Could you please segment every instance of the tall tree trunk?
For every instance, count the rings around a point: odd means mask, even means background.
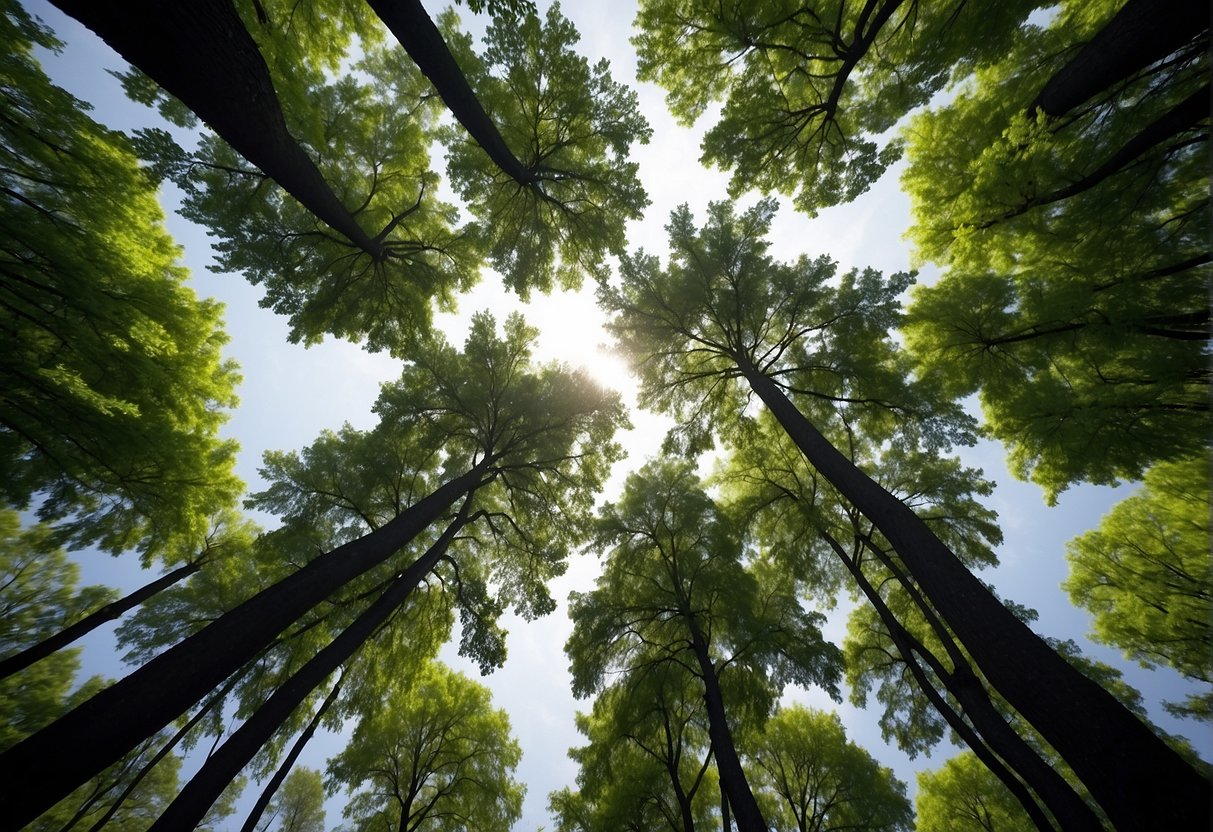
[[[989,746],[1007,762],[1039,796],[1064,830],[1084,830],[1102,832],[1103,823],[1082,797],[1008,724],[1003,714],[996,708],[985,687],[950,633],[912,582],[885,552],[866,540],[866,544],[890,570],[912,599],[943,646],[953,666],[950,672],[937,657],[916,640],[912,646],[960,704],[969,720]],[[860,573],[858,581],[867,583]]]
[[[86,0],[51,0],[56,6],[91,29],[124,58],[181,101],[249,162],[261,169],[309,211],[376,260],[383,259],[384,247],[371,238],[357,223],[288,128],[266,63],[230,0],[191,0],[187,2],[159,2],[155,0],[130,0],[120,3]]]
[[[366,0],[397,39],[414,62],[433,85],[450,112],[498,167],[520,185],[528,185],[534,182],[536,175],[515,156],[484,109],[434,23],[419,0]]]
[[[227,786],[271,737],[305,698],[369,639],[407,599],[415,587],[437,565],[454,537],[467,521],[470,496],[465,501],[458,516],[424,554],[406,568],[380,597],[331,642],[285,681],[203,765],[151,828],[148,832],[173,832],[196,827]]]
[[[860,566],[828,532],[820,531],[821,536],[844,564],[886,628],[902,660],[924,694],[949,725],[1018,801],[1034,824],[1042,832],[1050,832],[1056,828],[1032,796],[1029,788],[1036,790],[1028,776],[1024,775],[1023,780],[1004,765],[1003,758],[1011,765],[1015,765],[989,737],[977,735],[981,728],[976,722],[968,723],[937,690],[921,664],[925,661],[941,684],[956,698],[972,721],[972,714],[953,688],[954,677],[944,669],[941,662],[923,645],[911,636],[864,574]],[[1103,830],[1097,820],[1094,827],[1079,822],[1073,829]],[[1064,829],[1069,830],[1060,816]]]
[[[1117,827],[1125,829],[1204,829],[1210,826],[1210,786],[1200,774],[1104,689],[1075,669],[999,602],[909,508],[856,467],[813,426],[771,379],[761,373],[745,355],[736,355],[738,367],[753,390],[767,406],[810,463],[876,526],[902,558],[908,571],[992,685],[1063,757]]]
[[[144,766],[98,820],[90,827],[89,832],[100,832],[140,783],[160,761],[180,743],[190,732],[217,704],[221,703],[243,676],[243,672],[233,675],[220,691],[205,703],[156,753]]]
[[[1048,80],[1028,109],[1029,114],[1038,109],[1050,117],[1062,116],[1100,92],[1109,88],[1151,64],[1177,51],[1209,30],[1210,10],[1206,0],[1128,0],[1112,19],[1066,64]]]
[[[287,776],[305,747],[311,739],[323,718],[336,701],[344,680],[343,674],[335,684],[308,724],[300,734],[279,766],[262,791],[241,828],[240,832],[255,832],[256,827],[269,803]]]
[[[181,714],[238,669],[287,626],[350,581],[390,558],[450,508],[456,500],[479,486],[492,458],[486,458],[466,473],[450,481],[376,531],[329,552],[245,602],[0,755],[0,829],[18,829]]]
[[[734,744],[715,667],[709,654],[706,640],[693,621],[688,619],[691,632],[692,649],[699,665],[705,689],[704,696],[709,724],[709,737],[715,754],[721,784],[727,795],[739,832],[767,832],[767,827],[747,780]]]
[[[55,634],[19,652],[0,661],[0,679],[5,678],[23,669],[70,644],[105,623],[116,619],[156,594],[199,571],[202,561],[195,561],[179,567],[122,598],[105,605]]]

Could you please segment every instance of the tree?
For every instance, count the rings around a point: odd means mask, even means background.
[[[486,30],[486,46],[480,57],[471,50],[470,39],[457,33],[453,17],[442,20],[451,48],[493,118],[500,124],[504,139],[527,168],[526,188],[504,177],[489,161],[480,144],[468,141],[462,131],[443,130],[452,184],[485,229],[490,262],[524,299],[530,287],[549,292],[554,282],[566,287],[578,287],[584,274],[601,277],[605,255],[623,253],[626,222],[639,218],[650,200],[637,179],[638,165],[628,157],[634,143],[647,143],[651,130],[639,110],[636,93],[612,80],[605,59],[592,66],[572,49],[579,35],[554,2],[542,23],[533,14],[518,22],[499,18]]]
[[[186,272],[177,262],[179,251],[164,230],[155,191],[125,138],[88,118],[85,105],[51,83],[33,56],[34,46],[57,50],[59,42],[15,4],[5,2],[0,12],[5,49],[0,127],[0,322],[6,346],[0,364],[0,492],[7,504],[24,509],[36,501],[40,518],[55,523],[61,539],[117,552],[138,548],[149,562],[184,537],[193,545],[205,535],[212,514],[232,504],[242,486],[233,471],[235,443],[217,434],[235,400],[236,368],[219,354],[227,339],[220,326],[220,305],[199,299],[185,284]]]
[[[1145,666],[1170,666],[1189,678],[1213,684],[1209,655],[1213,642],[1213,581],[1208,558],[1209,522],[1208,512],[1207,463],[1202,457],[1170,463],[1161,463],[1147,472],[1141,491],[1117,504],[1097,528],[1072,540],[1067,547],[1071,573],[1063,585],[1074,602],[1094,615],[1094,637],[1100,642],[1116,646]],[[1213,701],[1209,695],[1192,694],[1185,704],[1170,703],[1168,709],[1207,719],[1213,718]]]
[[[678,664],[702,685],[709,735],[721,783],[740,830],[766,829],[743,770],[730,724],[741,720],[760,725],[787,683],[819,684],[832,694],[838,670],[834,649],[822,640],[818,627],[822,616],[804,611],[795,595],[761,564],[744,564],[746,554],[740,535],[703,492],[688,463],[651,462],[627,480],[620,503],[605,507],[595,540],[600,548],[611,547],[595,591],[570,595],[570,617],[575,625],[567,646],[575,695],[584,696],[601,688],[607,673],[624,671],[642,680],[650,664]]]
[[[491,625],[496,613],[511,604],[524,615],[540,615],[554,606],[543,581],[562,570],[565,555],[588,524],[588,513],[601,482],[620,451],[610,438],[624,417],[617,395],[561,367],[530,368],[529,345],[535,333],[514,315],[499,338],[492,317],[479,315],[462,354],[435,335],[404,372],[399,384],[387,386],[377,406],[380,416],[417,450],[417,459],[442,482],[380,528],[311,559],[305,565],[246,600],[0,757],[0,768],[12,783],[27,781],[30,786],[5,793],[5,814],[18,819],[65,789],[180,714],[251,659],[289,625],[351,581],[388,561],[459,502],[480,489],[486,530],[473,544],[494,555],[491,570],[478,571],[473,563],[462,575],[461,604],[476,611],[462,648],[489,667],[502,659],[501,633]],[[51,759],[44,751],[65,741],[80,742],[83,750],[67,764],[57,761],[54,778],[38,776],[37,769]],[[491,579],[499,584],[495,598],[481,590]],[[419,581],[429,569],[412,568],[409,579]]]
[[[847,739],[838,715],[793,705],[781,708],[770,720],[750,751],[760,798],[773,829],[824,832],[831,830],[912,830],[912,809],[905,795],[905,786],[865,751]]]
[[[884,709],[879,721],[883,736],[912,757],[935,746],[948,727],[999,777],[1042,830],[1055,828],[1037,800],[1067,829],[1102,829],[1102,823],[1070,785],[1019,734],[982,677],[878,530],[805,462],[800,451],[767,411],[756,417],[743,444],[734,449],[720,477],[731,508],[752,524],[757,540],[798,579],[801,592],[823,604],[833,604],[849,583],[851,595],[862,603],[849,617],[845,646],[847,675],[853,703],[864,707],[873,688]],[[998,562],[992,548],[1002,540],[993,512],[978,501],[993,489],[980,473],[919,447],[913,424],[901,423],[885,433],[854,409],[842,408],[835,418],[821,417],[835,443],[878,482],[913,509],[971,570]]]
[[[935,4],[901,0],[813,2],[710,3],[703,0],[643,0],[637,20],[638,77],[664,86],[671,111],[686,125],[695,122],[713,103],[722,102],[721,117],[704,135],[702,162],[733,171],[730,192],[733,197],[751,188],[793,195],[796,207],[812,216],[819,210],[860,196],[902,154],[901,140],[877,141],[902,117],[946,85],[1003,56],[1027,16],[1040,4],[1031,0],[976,7],[961,1]]]
[[[1049,503],[1072,481],[1109,483],[1139,478],[1150,465],[1204,453],[1209,426],[1208,311],[1204,287],[1210,271],[1210,205],[1204,179],[1209,120],[1207,9],[1203,34],[1180,26],[1181,39],[1163,59],[1148,61],[1119,80],[1109,76],[1080,96],[1091,100],[1050,117],[1038,112],[1039,98],[1074,55],[1073,41],[1095,43],[1117,24],[1119,3],[1063,4],[1049,27],[1028,29],[1003,58],[980,73],[948,104],[915,117],[907,129],[909,164],[902,183],[911,197],[915,223],[910,232],[919,257],[948,268],[937,285],[916,289],[904,333],[919,370],[956,397],[979,391],[989,433],[1007,444],[1012,473],[1040,484]],[[1115,57],[1127,56],[1173,22],[1203,13],[1198,4],[1175,4],[1132,35]]]
[[[324,832],[324,794],[321,771],[297,766],[287,777],[280,792],[271,806],[270,819],[263,828],[267,829],[277,820],[276,832]]]
[[[407,830],[509,829],[519,817],[525,788],[511,777],[521,757],[521,750],[511,735],[506,712],[492,708],[488,689],[434,661],[407,679],[398,679],[381,692],[382,700],[364,714],[347,746],[328,763],[328,782],[347,786],[352,796],[344,812],[357,830],[387,828]]]
[[[339,199],[300,143],[291,135],[267,63],[240,18],[233,0],[209,0],[182,8],[168,8],[152,2],[116,9],[74,0],[58,0],[55,5],[90,28],[124,58],[182,102],[230,144],[328,226],[373,257],[381,256],[381,246],[362,228]]]
[[[971,752],[961,752],[935,771],[923,771],[918,774],[917,829],[922,832],[967,832],[978,829],[988,832],[1030,832],[1034,827],[1003,785],[982,766]]]
[[[949,421],[937,405],[926,408],[930,389],[906,384],[889,333],[899,318],[894,295],[906,284],[888,286],[870,271],[860,279],[848,274],[836,288],[823,284],[831,269],[827,261],[779,264],[767,255],[765,239],[774,205],[765,202],[737,218],[728,204],[713,204],[706,227],[697,232],[685,207],[675,212],[669,227],[672,251],[666,270],[644,252],[622,259],[620,285],[603,289],[599,298],[616,317],[610,327],[641,374],[641,401],[676,416],[682,437],[708,442],[715,427],[732,437],[747,413],[747,389],[769,409],[808,460],[886,538],[922,591],[995,689],[1059,751],[1115,822],[1133,827],[1173,813],[1195,822],[1206,813],[1208,785],[1200,775],[1104,690],[1074,669],[995,598],[912,510],[868,476],[827,440],[796,401],[860,404],[917,420],[927,448],[942,446]]]
[[[569,751],[570,757],[578,763],[577,792],[565,789],[550,795],[550,805],[561,830],[585,832],[606,828],[645,830],[664,825],[675,832],[706,828],[711,819],[713,796],[718,785],[713,768],[701,686],[678,665],[667,662],[652,662],[642,672],[603,689],[595,700],[591,714],[577,714],[577,729],[586,736],[589,744]]]

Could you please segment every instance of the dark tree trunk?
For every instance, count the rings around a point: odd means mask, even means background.
[[[44,640],[0,661],[0,679],[8,677],[77,640],[103,624],[116,619],[156,594],[200,570],[201,562],[197,561],[184,565],[120,599],[105,605],[76,622]]]
[[[959,639],[990,683],[1066,760],[1118,829],[1204,829],[1210,826],[1210,787],[1203,777],[1103,688],[1075,669],[1000,603],[906,505],[872,480],[842,454],[797,410],[774,382],[756,369],[746,356],[738,356],[738,366],[746,380],[804,454],[809,462],[876,526],[902,558],[906,568],[943,619]]]
[[[308,724],[300,734],[279,766],[262,791],[241,828],[240,832],[254,832],[266,808],[294,765],[304,748],[311,739],[324,716],[336,701],[344,680],[343,675],[337,681],[326,698],[317,710]]]
[[[739,832],[767,832],[767,827],[747,780],[732,738],[717,674],[708,651],[706,640],[692,621],[690,621],[692,648],[700,668],[705,690],[704,696],[709,724],[709,736],[716,760],[721,785],[727,796]]]
[[[419,0],[368,0],[369,4],[397,39],[414,62],[433,85],[450,112],[498,167],[520,185],[530,185],[536,176],[515,156],[482,106],[437,28]]]
[[[387,560],[450,508],[461,496],[477,488],[489,463],[486,459],[465,474],[447,483],[378,530],[329,552],[234,609],[0,755],[0,829],[18,829],[181,714],[248,661],[288,625],[350,581]]]
[[[231,0],[191,0],[187,2],[161,2],[141,0],[120,3],[85,0],[52,0],[53,4],[91,29],[119,54],[190,108],[235,150],[268,175],[312,213],[376,260],[383,257],[383,248],[360,227],[324,179],[309,156],[289,132],[267,65],[253,39],[245,28]]]
[[[845,565],[885,626],[907,668],[934,707],[984,764],[1009,790],[1038,829],[1048,832],[1056,828],[1041,809],[1029,790],[1033,789],[1047,805],[1048,801],[1039,786],[1039,768],[1015,750],[1015,742],[1021,744],[1036,761],[1054,777],[1061,779],[1005,722],[989,701],[984,690],[958,690],[956,674],[947,672],[940,661],[905,629],[853,558],[849,557],[838,541],[823,530],[821,535]],[[1064,829],[1101,831],[1103,827],[1083,801],[1062,779],[1061,784],[1081,806],[1067,813],[1068,801],[1062,800],[1062,813],[1050,807]],[[926,674],[919,657],[930,667],[935,676],[961,705],[972,724],[964,722],[961,716],[939,693]],[[1001,724],[1006,731],[990,730],[989,713]],[[989,707],[974,718],[974,711],[982,708],[976,701],[979,694]],[[1004,765],[1003,760],[1015,767],[1023,780]],[[1074,823],[1067,823],[1067,818],[1074,818]],[[1049,791],[1047,783],[1043,791]]]
[[[407,599],[415,587],[437,564],[458,531],[466,523],[469,498],[458,516],[428,550],[401,573],[383,594],[330,643],[285,681],[204,764],[150,829],[149,832],[172,832],[185,829],[194,829],[223,791],[309,694],[365,643]]]
[[[947,629],[910,580],[885,552],[867,543],[891,571],[910,596],[943,646],[952,664],[952,670],[948,670],[938,658],[907,633],[906,637],[915,642],[912,646],[960,704],[972,724],[990,747],[1006,761],[1038,795],[1064,830],[1087,830],[1091,832],[1101,832],[1103,824],[1086,802],[1007,722],[1003,714],[996,708],[985,687]],[[862,584],[867,582],[861,574],[858,579]]]
[[[1110,21],[1064,66],[1051,77],[1028,108],[1029,114],[1038,109],[1050,117],[1062,116],[1097,94],[1184,47],[1208,31],[1210,18],[1209,4],[1204,0],[1129,0]]]
[[[180,743],[201,720],[217,705],[222,702],[243,676],[243,674],[236,674],[185,723],[169,741],[165,743],[140,771],[102,816],[90,827],[89,832],[100,832],[140,783],[161,760]]]

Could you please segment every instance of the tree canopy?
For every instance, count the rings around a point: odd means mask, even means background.
[[[0,368],[0,475],[7,503],[24,508],[32,505],[76,544],[94,543],[115,552],[139,547],[151,559],[176,545],[194,546],[205,535],[210,515],[234,503],[242,487],[233,471],[236,443],[218,435],[236,399],[237,369],[220,351],[227,340],[220,323],[221,305],[195,296],[178,261],[181,252],[165,230],[156,191],[125,136],[101,126],[87,114],[88,105],[51,83],[34,57],[34,48],[57,49],[57,39],[13,2],[5,2],[0,19],[5,44],[0,129],[0,312],[5,342]]]
[[[1162,0],[973,3],[636,0],[635,29],[624,32],[616,7],[507,0],[467,0],[471,21],[420,0],[201,0],[188,4],[0,1],[0,316],[0,827],[67,832],[213,830],[240,804],[243,832],[322,830],[326,800],[340,803],[346,830],[506,829],[531,820],[526,781],[540,776],[558,830],[1065,829],[1208,828],[1211,770],[1172,726],[1210,717],[1209,384],[1208,6]],[[1088,659],[1046,586],[1013,582],[1061,564],[1063,525],[1112,500],[1092,487],[1031,519],[996,483],[1000,450],[1012,475],[1038,484],[1050,505],[1070,486],[1138,481],[1129,497],[1069,545],[1071,600],[1093,615],[1093,638],[1182,684],[1160,728],[1131,666]],[[599,318],[634,373],[636,400],[669,425],[660,453],[641,459],[622,395],[565,362],[586,351],[594,324],[569,314],[596,286]],[[886,762],[934,752],[945,740],[965,750],[919,778],[917,819]],[[238,440],[268,451],[249,493],[234,475]],[[32,13],[49,2],[74,18],[69,52]],[[537,669],[512,691],[472,681],[452,665],[518,678],[518,657]],[[205,233],[214,267],[253,283],[190,278]],[[887,245],[907,224],[887,170],[897,164],[911,214],[906,252]],[[668,201],[667,245],[650,243],[649,197]],[[249,329],[283,323],[286,343],[247,351]],[[248,369],[251,407],[235,420],[236,348]],[[94,73],[117,58],[76,43],[80,22],[128,68]],[[456,313],[483,279],[490,309]],[[898,255],[883,273],[862,264],[873,251]],[[113,635],[130,672],[100,656]],[[801,706],[847,695],[839,715]],[[337,354],[346,379],[319,372]],[[553,345],[549,323],[575,325]],[[564,638],[568,676],[552,658]],[[139,107],[112,108],[118,88]]]

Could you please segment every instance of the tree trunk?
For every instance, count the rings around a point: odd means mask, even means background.
[[[181,714],[248,661],[288,625],[350,581],[387,560],[444,513],[460,497],[478,487],[490,461],[487,457],[466,473],[445,484],[380,529],[317,558],[303,568],[266,589],[0,755],[0,828],[18,829]]]
[[[907,633],[913,647],[959,703],[972,724],[990,747],[1006,761],[1040,797],[1064,830],[1087,830],[1101,832],[1103,824],[1087,803],[1053,767],[1047,763],[1008,723],[1005,716],[994,704],[983,682],[973,670],[968,660],[928,602],[888,554],[867,539],[864,544],[876,554],[909,595],[942,645],[953,667],[950,672],[937,657]],[[868,583],[861,573],[856,578],[862,584]],[[859,567],[848,565],[854,575]]]
[[[366,0],[397,39],[414,62],[433,85],[450,112],[497,166],[518,184],[526,186],[534,182],[535,176],[513,153],[482,106],[437,28],[419,0]]]
[[[132,780],[101,817],[90,827],[89,832],[100,832],[125,801],[154,767],[188,735],[195,725],[226,697],[245,674],[234,674],[229,681],[180,728],[169,741],[165,743]]]
[[[841,544],[825,531],[821,535],[845,565],[887,629],[903,661],[928,699],[949,725],[1013,795],[1037,828],[1044,832],[1050,832],[1056,828],[1031,795],[1030,788],[1048,802],[1030,777],[1021,770],[1022,758],[1019,766],[1000,744],[1005,744],[1006,734],[996,732],[993,739],[983,730],[980,719],[974,719],[971,707],[974,695],[960,696],[955,689],[955,674],[946,672],[940,661],[905,629],[854,560],[847,556]],[[964,722],[960,715],[938,692],[930,681],[917,656],[927,663],[936,677],[961,705],[972,724]],[[1065,811],[1060,815],[1054,809],[1054,814],[1065,830],[1076,829],[1103,830],[1096,818],[1093,826],[1085,820],[1083,811],[1072,813],[1079,821],[1072,826],[1067,824]],[[1023,781],[1003,764],[1003,760],[1015,767]],[[1003,726],[1019,742],[1024,743],[1003,721]],[[1096,817],[1075,794],[1086,814]],[[1037,756],[1037,761],[1056,776],[1060,777]],[[1001,714],[993,713],[1001,721]],[[1035,752],[1027,748],[1034,757]],[[1064,788],[1070,787],[1062,781]]]
[[[299,736],[259,796],[239,832],[255,832],[257,825],[275,793],[284,781],[306,745],[311,739],[324,716],[336,701],[344,680],[344,675],[338,679],[328,695]]]
[[[457,517],[423,555],[407,567],[380,597],[331,642],[285,681],[204,764],[149,830],[149,832],[172,832],[196,827],[222,792],[308,695],[367,641],[407,599],[415,587],[438,563],[456,534],[466,522],[470,496]]]
[[[1106,90],[1135,73],[1177,51],[1208,31],[1210,18],[1209,4],[1204,0],[1129,0],[1106,25],[1064,66],[1048,80],[1028,109],[1029,114],[1038,109],[1050,117],[1062,116],[1100,92]]]
[[[708,651],[706,641],[693,622],[690,621],[692,647],[700,668],[705,688],[704,697],[709,720],[709,737],[716,757],[720,783],[727,796],[739,832],[767,832],[767,827],[747,780],[732,738],[716,671]]]
[[[201,562],[195,561],[184,565],[120,599],[105,605],[46,639],[0,661],[0,679],[6,678],[70,644],[105,623],[116,619],[156,594],[200,570]]]
[[[185,104],[241,155],[268,175],[308,210],[378,262],[385,250],[361,228],[324,179],[309,156],[290,133],[267,66],[253,38],[245,28],[231,0],[192,0],[188,2],[160,2],[145,0],[118,3],[89,0],[52,0],[53,4],[91,29],[124,58]]]
[[[1119,829],[1207,829],[1210,824],[1210,787],[1205,779],[1104,689],[1075,669],[999,602],[907,506],[871,479],[828,442],[768,377],[743,355],[737,357],[739,370],[809,461],[824,476],[877,527],[900,556],[914,579],[992,685],[1062,756]]]

